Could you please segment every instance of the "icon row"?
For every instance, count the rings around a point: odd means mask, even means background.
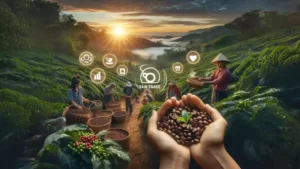
[[[90,73],[90,78],[92,82],[96,84],[100,84],[104,82],[106,78],[106,74],[104,70],[100,68],[97,68],[93,69]],[[117,70],[117,74],[120,76],[126,76],[128,73],[128,67],[125,65],[121,65],[119,66],[118,66]]]
[[[84,66],[88,66],[92,65],[94,61],[94,57],[92,53],[87,51],[86,51],[82,53],[81,53],[79,57],[79,62]],[[117,57],[115,55],[111,54],[106,54],[105,56],[104,54],[102,61],[104,66],[108,68],[112,68],[116,66],[117,64]]]

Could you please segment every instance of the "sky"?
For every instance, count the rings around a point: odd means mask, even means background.
[[[59,3],[62,7],[62,11],[68,14],[72,14],[76,20],[86,22],[91,26],[101,28],[111,28],[117,25],[121,25],[126,28],[127,32],[134,34],[156,34],[181,33],[199,29],[208,28],[228,23],[245,12],[255,9],[272,10],[276,10],[284,12],[289,11],[296,11],[297,7],[297,4],[300,4],[300,0],[48,0],[50,1]]]

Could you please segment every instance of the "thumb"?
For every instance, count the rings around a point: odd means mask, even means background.
[[[156,111],[154,111],[153,110],[152,115],[148,122],[148,132],[154,131],[157,130],[157,124],[158,116]]]

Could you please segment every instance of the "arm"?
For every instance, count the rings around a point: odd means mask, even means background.
[[[212,81],[214,78],[216,72],[214,72],[210,77],[204,78],[200,78],[197,80],[206,81]]]
[[[180,156],[182,155],[178,154],[176,155],[161,155],[160,158],[160,165],[159,169],[187,169],[189,168],[189,164],[190,160],[188,160]]]
[[[204,84],[220,84],[224,82],[225,80],[229,78],[230,74],[227,72],[223,73],[222,73],[220,77],[217,79],[215,79],[211,81],[205,81]]]
[[[82,96],[83,103],[84,102],[89,103],[91,101]]]
[[[81,109],[83,107],[79,105],[72,100],[68,103],[72,106],[75,106],[76,108]]]
[[[213,121],[206,129],[203,133],[201,137],[200,143],[192,145],[190,148],[193,159],[204,169],[241,169],[238,165],[228,153],[225,149],[224,144],[224,138],[226,130],[227,125],[227,121],[223,117],[217,110],[208,105],[206,105],[196,96],[190,94],[182,97],[182,101],[184,105],[192,105],[196,106],[199,110],[205,111],[211,116]]]
[[[191,157],[190,152],[190,151],[187,147],[177,144],[177,142],[171,137],[166,133],[163,131],[159,131],[157,128],[157,122],[167,111],[169,109],[176,106],[179,106],[179,101],[178,101],[174,98],[173,98],[166,101],[157,112],[153,111],[151,118],[149,119],[148,126],[147,136],[150,144],[159,152],[160,156],[160,165],[159,169],[189,169],[190,157]]]

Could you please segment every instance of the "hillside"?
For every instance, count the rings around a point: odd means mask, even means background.
[[[198,43],[209,43],[212,39],[216,39],[218,37],[226,35],[230,35],[234,33],[232,31],[228,29],[223,26],[217,26],[212,28],[206,29],[202,29],[189,32],[189,34],[182,37],[174,41],[179,42],[184,42],[195,41]]]
[[[198,50],[201,54],[201,63],[194,65],[184,64],[185,71],[180,75],[173,73],[171,69],[166,69],[169,80],[173,79],[177,81],[181,91],[181,94],[192,93],[200,97],[206,103],[210,102],[211,89],[208,84],[200,89],[190,88],[186,81],[191,71],[197,72],[197,76],[203,77],[211,75],[215,68],[211,63],[212,59],[221,52],[227,56],[231,61],[228,66],[233,73],[234,78],[232,84],[229,88],[229,97],[223,101],[214,105],[226,118],[228,122],[227,133],[225,139],[226,148],[237,161],[242,168],[249,169],[254,168],[261,169],[268,168],[291,169],[299,167],[299,151],[300,153],[299,134],[300,106],[300,83],[299,79],[295,78],[300,70],[300,28],[296,27],[267,34],[236,43],[232,45],[218,47],[202,52]],[[165,97],[166,90],[155,94],[156,99],[163,101]],[[178,59],[171,56],[177,56],[175,51],[169,58]],[[291,153],[290,149],[296,150]]]
[[[115,95],[116,99],[120,98],[121,93],[121,89],[125,84],[133,75],[128,73],[127,77],[119,77],[114,69],[107,69],[98,62],[89,67],[84,67],[80,65],[77,58],[55,53],[25,52],[19,52],[1,52],[0,55],[0,105],[1,109],[0,114],[0,121],[1,127],[0,134],[1,152],[12,150],[15,146],[19,147],[14,152],[6,154],[1,153],[0,155],[3,166],[13,165],[16,156],[21,156],[24,150],[23,144],[25,140],[26,136],[25,132],[29,127],[33,126],[43,120],[50,118],[55,118],[60,117],[62,112],[66,105],[67,93],[70,85],[70,81],[73,76],[78,73],[82,80],[82,86],[85,92],[85,97],[92,100],[101,100],[103,96],[103,90],[111,81],[117,84]],[[89,74],[92,68],[100,67],[106,71],[107,79],[102,85],[96,85],[90,81]],[[138,94],[138,89],[134,91]],[[6,137],[15,139],[8,139]],[[4,161],[8,163],[3,164]]]

